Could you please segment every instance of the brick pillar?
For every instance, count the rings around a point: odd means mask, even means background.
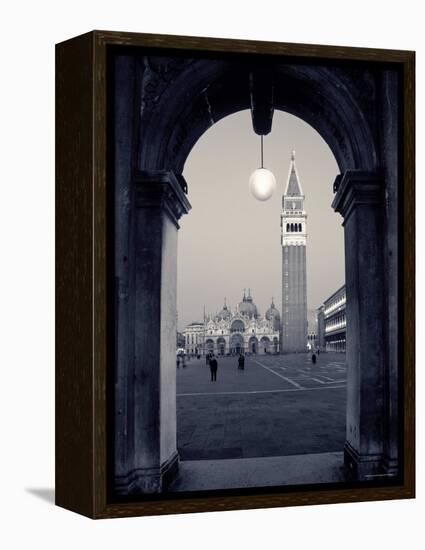
[[[130,243],[129,265],[132,275],[133,317],[128,329],[133,331],[129,353],[134,359],[131,407],[132,424],[131,458],[127,464],[127,473],[116,477],[116,488],[118,493],[157,493],[162,491],[168,482],[177,473],[178,459],[176,439],[176,328],[177,235],[179,218],[190,210],[190,205],[177,179],[172,172],[144,172],[136,175],[133,180],[133,218]]]
[[[347,170],[343,176],[331,206],[344,217],[345,240],[347,345],[346,349],[347,371],[347,416],[345,452],[345,463],[358,479],[369,479],[382,471],[384,453],[385,409],[385,341],[383,337],[383,329],[385,322],[384,297],[383,240],[383,183],[380,177],[374,173],[352,170]]]

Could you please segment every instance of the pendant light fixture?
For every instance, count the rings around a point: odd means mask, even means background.
[[[249,182],[249,187],[252,194],[257,200],[264,201],[268,200],[272,195],[276,187],[276,180],[272,172],[263,167],[263,135],[261,135],[261,167],[256,170],[251,174]]]

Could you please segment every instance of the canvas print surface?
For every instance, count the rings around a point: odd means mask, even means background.
[[[401,150],[400,74],[394,68],[377,63],[315,61],[254,54],[218,54],[195,51],[114,48],[108,52],[108,203],[110,240],[109,309],[109,343],[112,360],[107,374],[110,394],[109,489],[110,499],[146,498],[299,488],[399,484],[401,472],[400,357],[403,348],[399,338],[400,267]]]

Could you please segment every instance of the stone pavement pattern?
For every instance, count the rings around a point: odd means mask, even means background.
[[[210,382],[210,370],[205,364],[205,359],[187,361],[187,367],[177,369],[177,442],[181,460],[207,460],[245,458],[337,452],[342,451],[345,439],[346,380],[345,355],[328,353],[319,355],[316,365],[312,364],[309,354],[246,357],[245,370],[237,370],[237,358],[219,358],[217,382]]]
[[[310,454],[239,459],[184,461],[180,462],[178,475],[169,488],[170,492],[201,491],[262,487],[274,487],[282,485],[316,484],[321,483],[336,483],[346,481],[346,476],[343,465],[343,452]]]

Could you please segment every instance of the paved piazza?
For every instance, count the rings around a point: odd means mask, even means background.
[[[252,356],[246,358],[244,371],[237,369],[237,357],[218,358],[217,382],[210,382],[210,371],[203,358],[189,360],[185,368],[181,367],[177,370],[177,429],[178,449],[182,460],[206,460],[230,458],[245,458],[342,451],[345,439],[346,378],[345,354],[323,353],[318,356],[317,364],[313,365],[308,354]]]

